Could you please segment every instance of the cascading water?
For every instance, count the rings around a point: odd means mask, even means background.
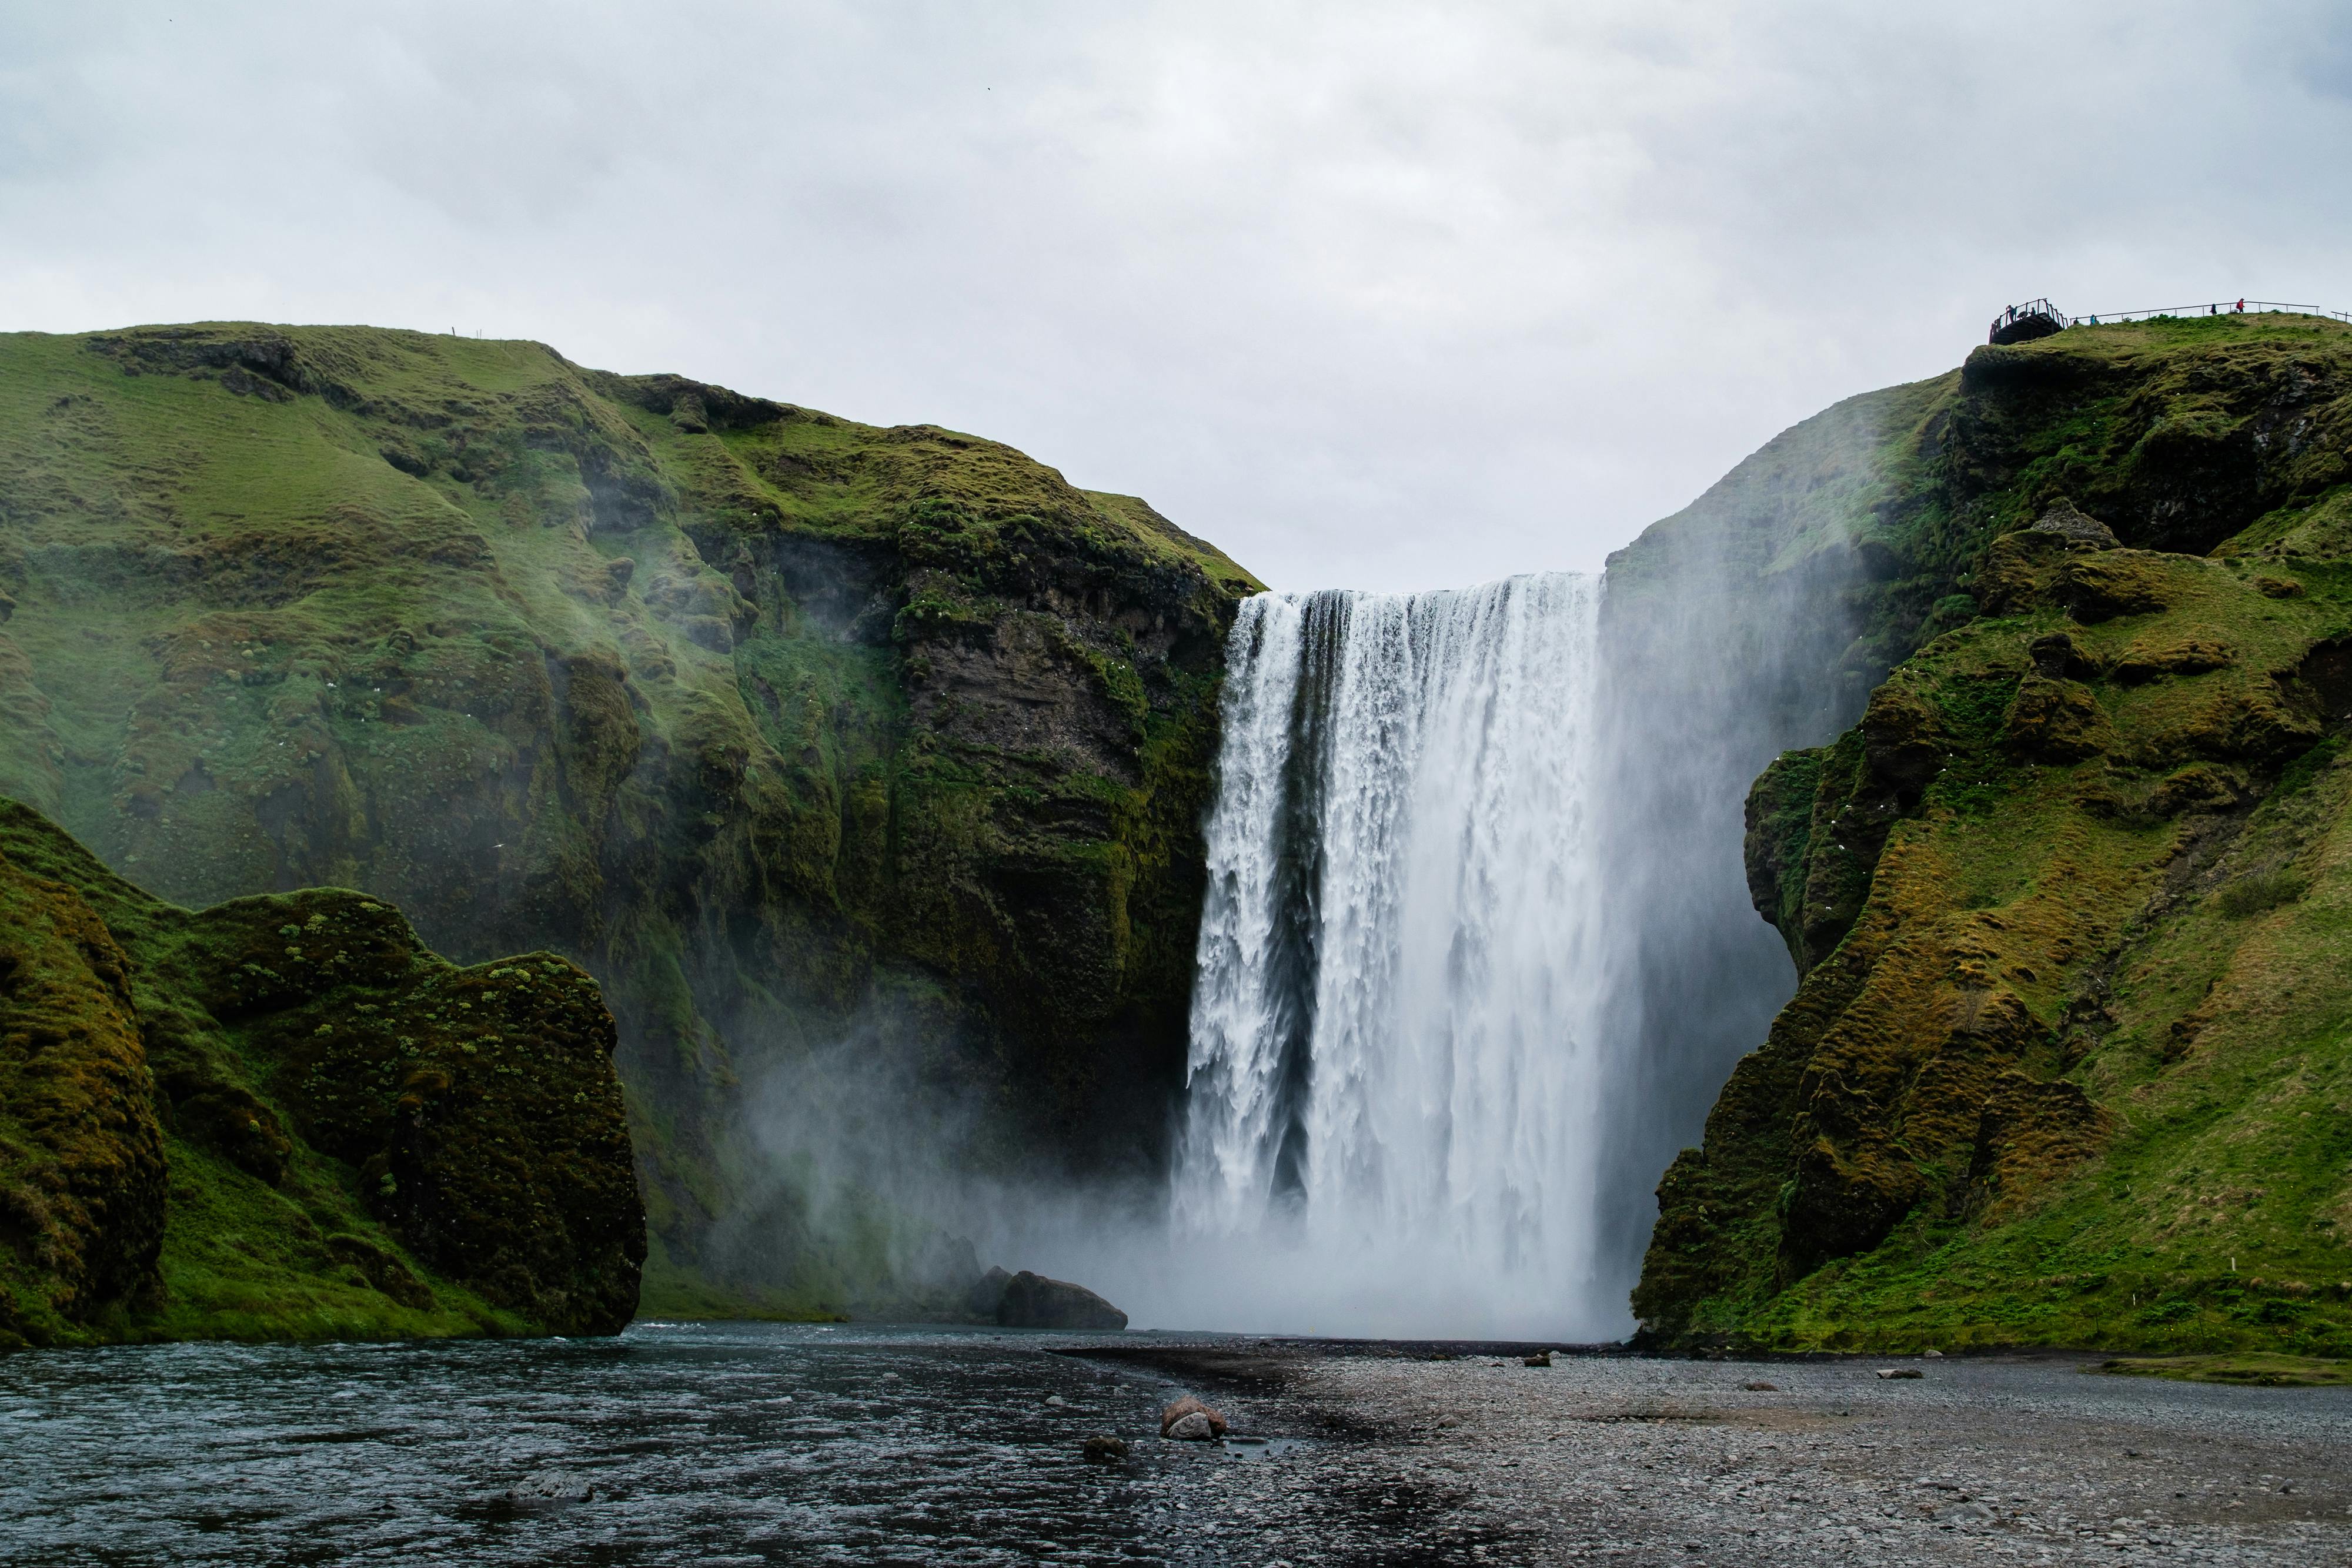
[[[1247,1248],[1247,1264],[1216,1270],[1228,1293],[1266,1289],[1263,1302],[1223,1305],[1308,1332],[1614,1335],[1628,1327],[1622,1302],[1596,1290],[1594,1217],[1602,1068],[1595,1031],[1604,960],[1593,799],[1599,584],[1582,576],[1546,575],[1423,595],[1261,594],[1244,604],[1231,638],[1218,799],[1206,832],[1209,870],[1192,1028],[1187,1106],[1172,1193],[1177,1233],[1200,1249]]]

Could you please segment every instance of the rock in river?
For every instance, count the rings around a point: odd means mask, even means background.
[[[1229,1427],[1222,1414],[1208,1406],[1195,1396],[1186,1396],[1165,1407],[1160,1416],[1161,1435],[1165,1437],[1190,1440],[1205,1440],[1223,1437]]]
[[[532,1508],[591,1500],[595,1495],[595,1487],[585,1479],[557,1470],[540,1470],[523,1476],[505,1495],[508,1502],[517,1507]]]
[[[1076,1330],[1123,1330],[1128,1324],[1127,1315],[1100,1296],[1078,1285],[1023,1270],[1005,1281],[992,1312],[998,1324],[1008,1327]]]

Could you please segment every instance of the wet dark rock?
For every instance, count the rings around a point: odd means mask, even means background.
[[[1096,1293],[1078,1285],[1022,1270],[1006,1281],[994,1311],[994,1318],[1001,1326],[1070,1330],[1122,1330],[1127,1326],[1128,1315]]]
[[[1742,1385],[1743,1390],[1750,1392],[1779,1392],[1778,1385],[1769,1382],[1759,1381],[1750,1381]]]
[[[1534,1353],[1523,1358],[1523,1364],[1528,1367],[1549,1367],[1552,1364],[1551,1353],[1548,1350]]]
[[[525,1476],[504,1494],[505,1500],[520,1508],[541,1508],[591,1500],[596,1494],[595,1486],[583,1479],[562,1471],[549,1469],[532,1472]]]
[[[1887,1368],[1877,1370],[1876,1376],[1882,1380],[1915,1380],[1922,1378],[1923,1375],[1917,1368]]]

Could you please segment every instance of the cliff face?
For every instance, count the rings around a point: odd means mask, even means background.
[[[1853,1347],[2026,1343],[2326,1352],[2352,1349],[2352,1194],[2345,1172],[2352,998],[2339,959],[2352,890],[2352,773],[2338,761],[2352,695],[2352,331],[2305,318],[2082,329],[2032,345],[1978,350],[1913,428],[1883,504],[1850,526],[1866,569],[1851,592],[1857,662],[1906,653],[1834,743],[1780,758],[1748,799],[1746,862],[1755,905],[1779,930],[1803,977],[1761,1048],[1739,1063],[1708,1120],[1705,1143],[1669,1169],[1635,1306],[1650,1339]]]
[[[397,901],[433,946],[468,960],[544,945],[591,968],[611,997],[655,1242],[649,1302],[834,1311],[887,1260],[841,1255],[792,1186],[768,1184],[739,1116],[747,1093],[852,1042],[913,1100],[972,1109],[946,1136],[984,1163],[1043,1150],[1092,1167],[1149,1169],[1180,1074],[1223,633],[1248,576],[1134,499],[1080,491],[1011,449],[927,426],[877,429],[677,379],[583,371],[542,347],[373,330],[224,325],[0,342],[0,788],[58,817],[121,873],[191,904],[323,883]],[[758,1234],[758,1247],[721,1247],[727,1223]]]
[[[112,875],[54,824],[14,802],[0,802],[0,1346],[159,1337],[336,1337],[496,1333],[613,1333],[634,1314],[646,1240],[606,1014],[592,979],[545,952],[459,970],[422,947],[399,913],[365,895],[331,889],[245,898],[192,915]]]
[[[1776,438],[1682,512],[1654,526],[1609,561],[1603,612],[1605,802],[1612,940],[1602,1033],[1615,1042],[1600,1217],[1608,1228],[1604,1264],[1630,1290],[1648,1238],[1654,1185],[1740,1058],[1754,1048],[1795,983],[1780,943],[1750,913],[1741,878],[1742,802],[1748,782],[1781,750],[1820,743],[1853,719],[1882,668],[1857,632],[1876,579],[1857,542],[1901,488],[1925,419],[1950,390],[1949,378],[1852,398]]]

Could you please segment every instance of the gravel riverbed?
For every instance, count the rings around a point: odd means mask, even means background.
[[[1305,1444],[1266,1464],[1160,1461],[1161,1544],[1177,1560],[1242,1563],[1570,1563],[1742,1564],[2193,1562],[2200,1564],[2352,1564],[2352,1389],[2245,1389],[2083,1374],[2077,1358],[1713,1362],[1559,1354],[1549,1368],[1524,1366],[1517,1354],[1440,1355],[1439,1348],[1257,1342],[1085,1354],[1142,1364],[1231,1406],[1237,1433],[1297,1435]],[[1879,1369],[1918,1371],[1917,1379],[1881,1380]]]
[[[1541,1369],[1496,1347],[850,1325],[641,1322],[615,1340],[280,1345],[194,1343],[0,1355],[0,1564],[54,1565],[592,1564],[1255,1565],[1608,1564],[2352,1563],[2352,1389],[2242,1389],[2081,1375],[2076,1360],[1714,1363],[1560,1354]],[[1158,1414],[1182,1394],[1200,1395],[1233,1422],[1223,1443],[1162,1439]],[[1090,1438],[1126,1444],[1115,1463],[1087,1458]],[[1920,1377],[1882,1382],[1874,1372],[1899,1364]]]

